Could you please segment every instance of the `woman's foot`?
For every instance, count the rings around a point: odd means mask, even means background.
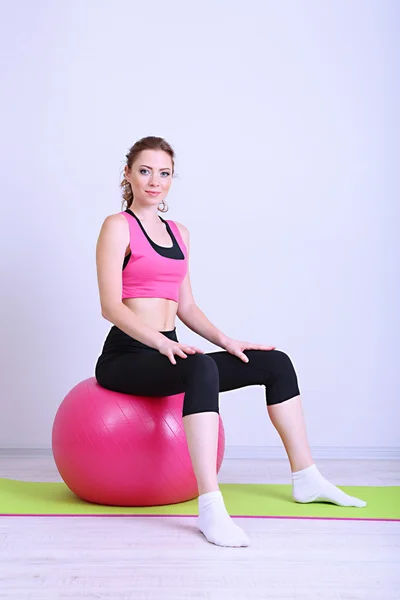
[[[227,511],[224,502],[221,491],[213,491],[198,496],[198,502],[199,516],[197,520],[198,527],[208,541],[220,546],[239,547],[248,546],[250,541],[244,531],[234,523]]]
[[[292,492],[294,500],[299,503],[322,502],[330,502],[339,506],[354,507],[365,507],[367,503],[357,498],[350,496],[326,480],[318,470],[315,464],[302,470],[292,474],[293,489]]]

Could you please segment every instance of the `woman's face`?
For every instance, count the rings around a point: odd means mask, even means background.
[[[158,205],[167,196],[172,180],[172,162],[171,158],[167,152],[160,150],[144,150],[138,156],[129,170],[127,166],[125,168],[125,177],[131,184],[135,201],[149,205],[153,204]],[[158,192],[153,194],[149,192]]]

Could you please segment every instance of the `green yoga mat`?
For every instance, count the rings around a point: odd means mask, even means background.
[[[220,484],[229,514],[238,517],[279,518],[355,519],[360,520],[400,520],[400,486],[340,486],[343,490],[351,495],[361,498],[369,504],[363,508],[347,508],[324,503],[298,504],[293,501],[291,495],[291,484]],[[171,505],[151,507],[119,507],[93,504],[80,499],[62,482],[51,483],[18,481],[10,479],[0,479],[0,516],[44,515],[53,516],[140,516],[197,516],[197,500]]]

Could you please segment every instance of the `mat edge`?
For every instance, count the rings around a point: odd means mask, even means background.
[[[145,514],[147,513],[139,514],[65,514],[31,513],[0,513],[0,517],[87,517],[100,517],[104,518],[127,517],[158,517],[163,518],[167,517],[182,518],[197,518],[199,514]],[[356,521],[393,522],[400,522],[400,518],[389,519],[391,518],[347,517],[326,517],[304,516],[288,516],[254,515],[236,515],[232,514],[232,518],[274,519],[284,520],[285,519],[291,520],[295,519],[300,520],[317,520],[340,521]]]

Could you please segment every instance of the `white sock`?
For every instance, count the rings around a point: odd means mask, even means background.
[[[236,525],[228,513],[226,509],[221,491],[213,491],[198,496],[198,506],[199,516],[197,520],[197,526],[207,539],[210,542],[220,546],[240,547],[249,545],[250,541],[244,531]]]
[[[341,506],[365,507],[367,503],[354,497],[350,496],[332,484],[324,478],[317,468],[315,464],[295,473],[292,473],[293,491],[292,491],[295,502],[306,503],[317,501],[328,502]]]

